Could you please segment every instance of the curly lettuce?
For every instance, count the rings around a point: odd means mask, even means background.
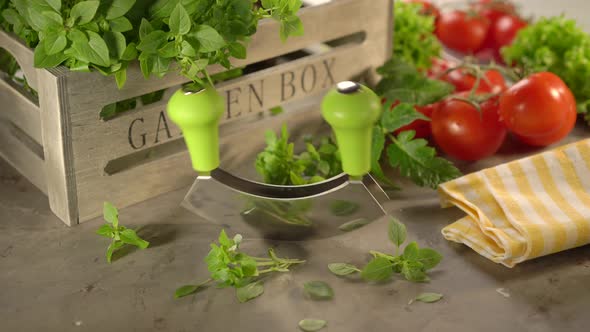
[[[435,28],[433,16],[421,14],[422,6],[417,3],[409,3],[400,1],[396,1],[394,5],[394,20],[393,53],[394,57],[405,61],[412,64],[419,69],[427,69],[431,67],[431,58],[439,56],[442,48],[440,43],[434,33]]]

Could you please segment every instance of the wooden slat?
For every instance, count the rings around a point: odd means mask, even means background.
[[[38,105],[37,105],[21,93],[13,86],[4,80],[0,78],[0,99],[2,112],[0,116],[6,118],[24,131],[35,140],[38,144],[42,145],[41,127],[40,118],[40,111]]]
[[[65,223],[70,226],[78,224],[78,203],[75,178],[73,170],[74,166],[71,130],[69,117],[71,111],[68,107],[68,98],[66,86],[67,82],[64,75],[61,75],[60,68],[39,71],[39,92],[41,112],[42,134],[44,144],[45,168],[47,191],[51,210]]]
[[[367,33],[369,43],[381,46],[372,53],[368,53],[362,65],[373,67],[382,63],[374,63],[374,59],[384,59],[391,51],[391,47],[386,48],[391,42],[391,25],[383,22],[392,22],[391,0],[339,0],[316,6],[302,9],[299,14],[305,27],[305,34],[300,37],[292,37],[283,43],[279,37],[279,24],[273,20],[267,19],[260,22],[257,32],[252,38],[248,48],[248,58],[244,60],[234,60],[233,65],[238,66],[243,66],[299,50],[310,45],[343,37],[354,33],[363,31]],[[183,77],[172,73],[161,79],[144,79],[138,65],[134,64],[128,70],[128,79],[126,85],[122,90],[118,89],[112,77],[105,77],[97,73],[93,73],[91,79],[88,73],[68,73],[69,79],[74,83],[69,85],[72,105],[73,109],[86,109],[97,104],[105,105],[116,101],[125,99],[164,88],[178,85],[188,81]],[[223,70],[220,66],[212,66],[209,71],[213,73]],[[91,94],[93,96],[91,102],[87,96]]]
[[[103,201],[108,200],[120,207],[124,207],[155,196],[154,192],[160,194],[180,188],[189,186],[194,181],[196,174],[192,169],[188,154],[183,152],[160,159],[156,162],[145,164],[117,174],[112,176],[103,175],[84,178],[77,176],[78,182],[78,198],[80,202],[80,223],[101,215]],[[253,157],[256,151],[261,151],[264,146],[264,132],[270,129],[278,131],[287,118],[292,128],[305,128],[305,134],[313,134],[318,132],[323,128],[319,110],[315,104],[314,108],[304,109],[289,112],[289,116],[279,116],[271,119],[262,126],[248,127],[247,131],[222,138],[221,147],[222,167],[232,170],[245,163],[253,163]],[[295,130],[291,132],[296,135]]]
[[[24,73],[28,83],[33,89],[37,90],[38,88],[37,80],[38,70],[34,66],[34,55],[33,50],[30,49],[21,41],[15,35],[7,33],[1,30],[0,31],[0,48],[3,48],[13,55]]]
[[[45,171],[44,160],[38,154],[34,152],[20,139],[17,130],[10,122],[0,119],[0,150],[0,157],[4,159],[24,176],[45,194],[47,194],[45,178]]]
[[[367,69],[354,64],[362,62],[366,50],[362,46],[354,45],[328,53],[301,59],[246,76],[219,86],[219,91],[229,100],[239,102],[229,107],[221,123],[230,123],[252,114],[280,105],[286,101],[295,101],[323,93],[337,82],[359,75]],[[180,137],[182,132],[167,118],[164,104],[149,107],[123,115],[107,122],[95,121],[98,111],[72,114],[72,135],[77,138],[75,144],[76,164],[76,170],[80,176],[86,176],[86,169],[92,174],[97,174],[93,169],[111,160],[142,149],[147,149]],[[263,107],[260,106],[257,96],[263,101]],[[258,90],[258,95],[254,94],[251,87]]]

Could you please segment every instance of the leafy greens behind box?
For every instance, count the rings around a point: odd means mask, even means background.
[[[15,33],[30,47],[35,47],[35,67],[48,68],[64,64],[74,71],[88,71],[94,69],[106,75],[114,75],[119,88],[125,84],[127,67],[131,61],[139,60],[142,72],[146,78],[152,75],[160,77],[173,70],[179,70],[184,76],[199,83],[210,79],[205,67],[214,63],[231,69],[230,58],[245,58],[247,41],[256,31],[259,20],[272,17],[281,23],[280,34],[283,41],[289,36],[303,34],[303,26],[296,14],[301,6],[301,0],[262,0],[259,4],[249,0],[109,0],[104,1],[52,0],[0,0],[1,17],[0,26],[6,31]]]

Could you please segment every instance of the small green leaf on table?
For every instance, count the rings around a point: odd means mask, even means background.
[[[362,271],[355,266],[350,264],[344,263],[332,263],[328,265],[329,270],[334,274],[338,276],[346,276],[355,273],[360,272]]]
[[[330,206],[331,212],[336,216],[348,216],[353,214],[359,209],[359,205],[357,203],[349,201],[341,200],[337,200],[333,202],[332,202]]]
[[[343,224],[338,227],[341,231],[343,231],[347,232],[355,230],[365,226],[369,224],[371,221],[365,218],[358,218]]]
[[[306,295],[308,295],[311,299],[318,300],[325,300],[332,299],[334,295],[333,289],[326,283],[322,281],[310,281],[305,283],[304,284],[304,290]]]
[[[443,294],[437,293],[431,293],[427,292],[419,295],[414,299],[414,301],[418,301],[426,303],[432,303],[437,302],[443,298]]]
[[[302,319],[298,324],[299,327],[302,331],[307,332],[315,332],[320,330],[326,326],[327,325],[327,321],[318,319]]]
[[[259,281],[258,282],[254,282],[246,285],[242,287],[236,289],[236,295],[239,301],[239,302],[243,303],[253,299],[263,294],[264,290],[263,284]]]
[[[201,290],[205,288],[203,285],[184,285],[186,286],[179,287],[175,292],[174,296],[175,298],[179,298],[187,296],[196,293]]]
[[[387,259],[383,257],[375,257],[365,266],[361,272],[362,278],[367,281],[379,282],[387,280],[392,277],[393,271],[393,264]]]

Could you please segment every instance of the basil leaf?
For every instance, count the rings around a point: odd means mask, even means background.
[[[96,232],[97,234],[105,237],[112,238],[113,236],[113,230],[111,225],[109,224],[103,224]]]
[[[406,246],[403,253],[403,257],[408,260],[417,260],[419,256],[419,248],[417,243],[416,242],[412,242]]]
[[[103,38],[105,42],[108,47],[110,56],[115,59],[120,59],[125,51],[126,49],[126,41],[124,35],[120,32],[115,32],[109,31],[104,33]]]
[[[245,46],[238,42],[234,42],[229,44],[229,48],[231,56],[238,59],[245,59],[247,51]]]
[[[136,45],[133,43],[129,43],[131,44],[128,44],[125,50],[121,56],[121,60],[127,61],[131,61],[136,59],[137,57],[137,52]]]
[[[255,298],[259,296],[264,293],[264,288],[261,282],[253,282],[237,289],[236,291],[236,295],[239,301],[239,302],[243,303]]]
[[[133,29],[133,27],[130,21],[125,17],[120,17],[113,20],[109,21],[109,26],[110,24],[111,31],[118,32],[125,32],[129,31]]]
[[[118,228],[118,211],[117,209],[112,203],[108,202],[104,202],[103,209],[103,217],[108,223],[112,224],[114,228]]]
[[[291,16],[280,21],[280,37],[283,42],[285,42],[289,36],[299,36],[303,35],[304,31],[303,24],[299,17],[295,16]]]
[[[42,31],[46,31],[52,28],[60,28],[63,24],[63,20],[60,14],[50,11],[44,11],[40,12],[40,11],[29,8],[29,13],[31,20],[30,24],[35,30],[40,32]]]
[[[148,53],[157,53],[158,49],[164,45],[168,41],[167,33],[161,30],[156,30],[151,32],[143,38],[142,38],[140,43],[137,45],[137,49],[143,52]]]
[[[158,50],[158,55],[165,58],[172,58],[176,57],[177,53],[176,44],[173,42],[168,42],[162,47]]]
[[[52,55],[57,53],[63,51],[67,44],[66,32],[63,29],[62,31],[56,32],[48,33],[46,37],[43,41],[47,55]]]
[[[225,230],[222,229],[218,238],[218,240],[219,244],[225,247],[230,247],[234,245],[234,242],[230,239],[229,238],[226,233]]]
[[[350,264],[342,263],[332,263],[328,265],[329,270],[334,274],[338,276],[344,276],[352,274],[361,271],[355,266]]]
[[[405,225],[400,222],[396,219],[392,217],[389,224],[388,233],[389,238],[393,244],[394,243],[397,247],[399,247],[405,242],[407,235],[407,231]]]
[[[320,330],[326,326],[327,325],[327,321],[318,319],[302,319],[298,324],[299,327],[302,331],[307,332],[315,332]]]
[[[417,282],[425,282],[430,281],[424,269],[424,265],[419,262],[415,261],[405,261],[402,267],[401,272],[408,281]]]
[[[418,301],[420,301],[426,303],[431,303],[436,302],[443,298],[443,294],[435,293],[423,293],[419,295],[413,300]]]
[[[201,290],[205,288],[203,285],[184,285],[186,286],[179,287],[175,292],[174,296],[175,298],[179,298],[187,296],[196,293]]]
[[[371,222],[371,221],[365,218],[360,218],[348,222],[343,224],[338,227],[341,231],[345,231],[347,232],[355,230],[365,226]]]
[[[194,32],[194,37],[200,42],[199,53],[207,53],[216,51],[220,49],[226,45],[226,43],[222,36],[215,29],[210,26],[206,25],[199,25]]]
[[[417,258],[418,262],[422,263],[424,267],[424,269],[429,270],[433,268],[439,264],[442,259],[442,255],[436,251],[430,248],[421,248],[418,252],[418,256]]]
[[[304,284],[304,291],[306,295],[315,300],[325,300],[332,299],[334,295],[333,289],[326,283],[322,281],[310,281],[305,283]]]
[[[124,243],[134,245],[140,248],[141,249],[145,249],[149,246],[149,242],[146,241],[142,239],[138,236],[134,230],[130,229],[126,229],[122,231],[121,230],[120,235],[121,241]]]
[[[353,214],[358,210],[360,206],[357,203],[348,201],[341,200],[337,200],[333,202],[332,202],[330,206],[331,212],[336,216],[348,216]]]
[[[374,281],[376,282],[388,280],[392,276],[393,272],[392,268],[393,264],[387,259],[379,256],[374,258],[365,266],[361,272],[361,277],[368,281]]]
[[[111,263],[112,259],[112,256],[115,251],[121,248],[124,244],[123,242],[114,240],[116,241],[112,241],[108,247],[106,253],[107,262],[110,263]]]
[[[74,43],[76,43],[83,44],[88,43],[88,38],[85,33],[77,29],[73,28],[68,31],[67,34],[68,39]]]
[[[120,17],[124,15],[132,8],[135,3],[135,0],[112,0],[112,1],[106,13],[106,18],[107,20],[111,20]]]
[[[127,71],[125,67],[124,69],[120,70],[115,73],[115,78],[118,88],[121,89],[125,85],[127,78]]]
[[[48,55],[45,49],[44,43],[39,43],[35,49],[34,54],[34,66],[37,68],[50,68],[58,66],[69,57],[63,53],[57,53],[52,55]]]
[[[98,8],[100,3],[99,1],[84,1],[80,2],[73,6],[70,12],[70,17],[75,23],[80,25],[88,23],[93,19],[96,14]]]
[[[172,12],[169,19],[169,24],[170,32],[175,35],[185,35],[190,31],[191,27],[191,21],[187,12],[180,2],[178,3]]]
[[[154,30],[150,22],[144,18],[142,18],[139,29],[139,34],[140,40],[142,40],[149,34],[154,31]]]

